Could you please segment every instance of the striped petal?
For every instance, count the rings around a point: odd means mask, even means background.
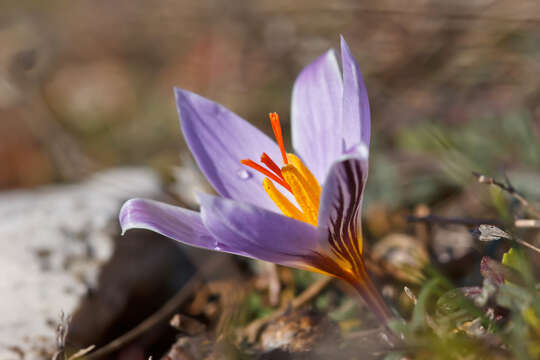
[[[325,248],[327,254],[331,254],[338,262],[345,264],[352,270],[359,265],[358,262],[362,257],[361,209],[364,186],[367,174],[365,160],[357,156],[347,156],[334,163],[324,184],[318,218],[318,227],[321,232],[320,241],[320,246]]]
[[[362,252],[361,214],[362,198],[367,172],[363,169],[367,169],[366,159],[358,155],[352,156],[347,156],[334,163],[330,170],[329,175],[324,185],[319,216],[319,234],[320,247],[326,248],[323,252],[319,252],[317,257],[310,259],[313,266],[342,279],[354,286],[366,302],[379,318],[385,321],[392,318],[392,314],[379,294],[367,273]]]

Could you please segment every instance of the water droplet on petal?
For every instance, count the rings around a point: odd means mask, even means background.
[[[252,176],[252,174],[248,171],[243,169],[238,171],[237,174],[238,177],[243,180],[247,180],[251,178]]]

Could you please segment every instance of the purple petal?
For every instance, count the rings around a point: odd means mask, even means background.
[[[249,123],[224,107],[200,96],[185,90],[175,88],[176,101],[183,133],[189,147],[202,171],[219,194],[230,199],[246,201],[255,205],[276,211],[279,210],[269,198],[262,187],[263,175],[248,168],[239,162],[243,159],[249,158],[257,162],[263,151],[275,159],[281,158],[278,146],[267,136]]]
[[[346,156],[334,163],[323,187],[319,212],[318,227],[323,234],[320,238],[322,247],[326,248],[327,253],[332,253],[351,263],[358,261],[362,253],[361,210],[364,186],[367,175],[367,167],[366,160],[357,156]]]
[[[370,144],[370,131],[371,124],[369,102],[367,93],[358,65],[352,55],[348,45],[341,35],[341,51],[343,74],[343,105],[342,109],[343,123],[343,136],[345,149],[351,152],[350,149],[359,148],[359,152],[367,154],[366,152]]]
[[[204,194],[199,194],[199,199],[201,206],[201,214],[204,224],[210,232],[218,240],[223,251],[239,254],[257,259],[300,268],[306,268],[306,260],[312,252],[318,249],[317,234],[316,228],[310,225],[259,207],[226,199]]]
[[[124,203],[120,211],[119,218],[122,230],[122,234],[131,229],[137,228],[150,230],[186,244],[193,246],[211,249],[216,249],[217,243],[204,226],[199,213],[178,207],[151,200],[143,199],[131,199]]]
[[[333,50],[329,50],[304,69],[298,77],[293,87],[291,112],[292,140],[295,151],[303,160],[320,182],[324,181],[327,172],[333,161],[342,154],[343,147],[342,134],[342,118],[341,114],[343,86],[338,64]]]

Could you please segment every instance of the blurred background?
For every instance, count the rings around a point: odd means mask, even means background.
[[[516,188],[534,199],[540,196],[540,5],[535,0],[485,0],[463,1],[421,0],[403,1],[301,0],[296,1],[144,0],[17,1],[5,0],[0,3],[0,187],[5,218],[18,216],[18,229],[25,227],[25,209],[18,215],[12,212],[16,199],[12,194],[30,194],[27,207],[32,208],[33,189],[46,185],[84,184],[98,174],[120,168],[147,169],[152,173],[117,175],[124,189],[120,196],[110,189],[108,195],[119,197],[110,209],[111,233],[118,235],[114,214],[122,199],[145,194],[194,207],[192,189],[207,187],[196,171],[180,132],[172,88],[176,85],[220,102],[268,133],[272,131],[266,115],[274,110],[280,114],[286,139],[290,135],[288,127],[291,89],[298,71],[329,48],[339,48],[339,33],[345,37],[361,68],[369,94],[372,112],[372,159],[365,210],[367,230],[374,239],[406,226],[402,215],[422,209],[440,214],[484,217],[497,212],[493,197],[483,186],[476,183],[472,170],[498,177],[505,173]],[[106,343],[142,319],[124,313],[124,326],[111,320],[100,335],[81,337],[77,344]],[[149,315],[186,280],[174,279],[172,287],[145,308]],[[152,190],[141,190],[138,176],[158,185],[143,185]],[[7,236],[1,236],[0,250],[11,242]],[[140,253],[150,247],[141,245]]]
[[[328,48],[338,46],[338,34],[343,34],[349,43],[365,77],[372,106],[376,160],[385,164],[376,167],[392,185],[385,189],[385,200],[398,202],[407,196],[401,186],[417,187],[412,180],[396,169],[404,166],[411,176],[436,177],[443,166],[437,153],[452,146],[454,158],[462,155],[478,167],[506,166],[518,170],[522,161],[539,162],[536,150],[540,112],[537,80],[540,69],[539,31],[540,11],[535,1],[414,1],[404,5],[397,1],[337,1],[330,4],[324,1],[269,1],[243,2],[209,1],[116,1],[113,5],[104,1],[18,1],[1,2],[0,114],[0,187],[6,189],[77,180],[94,170],[126,164],[145,164],[161,167],[179,164],[179,152],[184,149],[171,92],[174,85],[193,91],[221,103],[268,132],[267,112],[277,111],[284,122],[288,122],[291,86],[300,69]],[[422,157],[424,161],[406,165],[414,157]],[[449,183],[453,180],[446,176],[438,181]]]

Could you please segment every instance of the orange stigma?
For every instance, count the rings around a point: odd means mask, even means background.
[[[282,133],[280,122],[278,114],[275,111],[274,113],[270,113],[269,116],[274,134],[277,142],[280,148],[281,153],[284,164],[288,164],[288,160],[286,154]]]
[[[269,155],[263,152],[261,156],[260,161],[268,168],[266,168],[249,159],[240,160],[242,164],[250,167],[266,176],[282,186],[290,192],[292,192],[291,188],[284,178],[280,167],[271,159]],[[275,137],[280,149],[283,160],[286,166],[288,164],[288,160],[285,148],[278,114],[274,112],[269,114],[269,116]]]
[[[264,152],[263,152],[261,156],[260,161],[263,163],[279,177],[283,180],[283,178],[281,170],[277,164]]]
[[[291,191],[290,187],[285,181],[274,174],[267,169],[263,167],[255,162],[249,159],[246,159],[239,161],[243,164],[250,167],[255,170],[261,173],[271,179],[285,188],[289,191]]]
[[[270,198],[283,213],[285,215],[300,221],[306,222],[314,226],[317,226],[321,187],[317,180],[309,170],[295,154],[286,154],[281,127],[278,115],[274,112],[269,114],[270,119],[273,131],[281,153],[284,165],[280,168],[270,157],[267,153],[263,152],[260,158],[260,162],[266,166],[266,168],[250,159],[241,160],[242,164],[247,166],[266,176],[262,184],[265,191]],[[294,204],[275,187],[272,180],[286,189],[293,195],[296,205]]]

